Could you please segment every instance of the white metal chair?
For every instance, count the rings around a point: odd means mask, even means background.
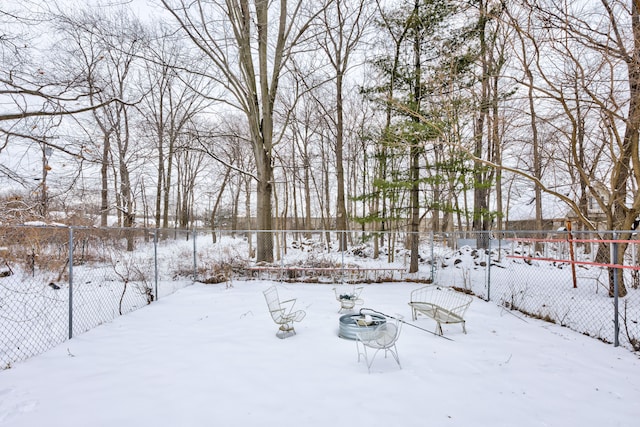
[[[356,332],[356,343],[358,354],[358,363],[360,360],[360,355],[364,357],[369,372],[375,358],[379,351],[384,350],[385,358],[387,357],[387,353],[391,353],[401,370],[399,358],[396,346],[396,342],[400,335],[402,324],[399,319],[387,319],[386,323],[382,323],[373,329]],[[367,347],[373,351],[373,355],[369,358]],[[362,350],[359,349],[362,345]]]
[[[346,286],[336,287],[333,288],[335,295],[336,300],[340,303],[340,307],[339,312],[343,310],[352,310],[357,305],[361,305],[364,301],[359,297],[364,287]]]
[[[277,333],[276,334],[277,337],[283,339],[292,335],[295,335],[294,322],[300,322],[306,316],[306,312],[302,310],[293,310],[296,300],[297,299],[292,299],[280,301],[276,287],[272,286],[263,292],[272,318],[276,324],[280,325]]]

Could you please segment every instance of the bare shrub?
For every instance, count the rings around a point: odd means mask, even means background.
[[[640,351],[640,336],[635,335],[630,329],[629,324],[631,323],[637,326],[638,322],[637,319],[629,319],[628,314],[627,305],[628,307],[628,301],[626,298],[623,303],[623,314],[621,317],[622,323],[624,327],[626,336],[628,340],[634,351]]]
[[[245,256],[239,248],[231,246],[215,246],[199,253],[198,273],[200,278],[200,282],[209,284],[226,283],[228,288],[232,286],[231,278],[235,275],[245,275],[252,261]]]
[[[115,274],[123,283],[123,287],[118,306],[120,315],[123,315],[123,304],[124,298],[130,284],[133,284],[140,294],[144,296],[149,305],[154,299],[152,289],[146,274],[140,266],[139,260],[127,253],[125,256],[119,256],[116,252],[112,252],[111,266]]]

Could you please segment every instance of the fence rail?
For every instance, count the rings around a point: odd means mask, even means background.
[[[582,233],[545,232],[455,233],[422,233],[418,235],[417,270],[411,273],[411,240],[416,236],[403,232],[374,233],[358,231],[308,230],[275,232],[131,229],[32,226],[0,228],[0,369],[44,351],[113,318],[145,306],[193,282],[220,283],[235,279],[269,278],[279,280],[313,282],[353,282],[430,281],[458,288],[511,310],[565,326],[603,341],[640,351],[640,269],[638,259],[638,239],[617,239],[620,234],[612,232]],[[273,248],[273,262],[256,262],[256,251],[261,239],[267,239]]]

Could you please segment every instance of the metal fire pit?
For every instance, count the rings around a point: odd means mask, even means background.
[[[339,337],[354,340],[356,339],[356,333],[365,330],[371,330],[381,324],[386,323],[386,318],[383,316],[375,314],[367,314],[371,318],[369,322],[365,322],[365,316],[360,314],[355,314],[346,314],[340,317],[339,322]]]

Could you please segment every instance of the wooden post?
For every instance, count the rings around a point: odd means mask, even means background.
[[[572,229],[572,225],[570,220],[566,220],[566,227],[568,235],[567,237],[568,239],[570,256],[572,273],[573,283],[573,288],[577,288],[577,280],[575,262],[575,257],[574,250],[572,232],[571,234]]]

